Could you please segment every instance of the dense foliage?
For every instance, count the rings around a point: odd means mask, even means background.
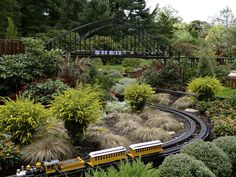
[[[118,165],[118,169],[113,168],[115,167],[111,167],[106,171],[94,171],[90,174],[87,174],[86,177],[125,177],[129,177],[133,176],[138,177],[147,177],[145,176],[152,177],[159,177],[159,173],[158,170],[154,169],[150,163],[146,164],[143,163],[139,160],[138,160],[131,163],[127,162],[122,162]]]
[[[153,87],[157,87],[162,85],[163,84],[162,82],[162,78],[159,72],[155,69],[147,69],[147,70],[143,72],[141,77],[139,78],[139,82],[148,84],[152,86]]]
[[[204,113],[212,120],[213,124],[213,131],[217,136],[232,135],[236,135],[236,128],[235,130],[236,123],[235,119],[236,115],[235,110],[235,102],[231,100],[234,100],[232,99],[228,99],[221,101],[217,100],[213,102],[208,102],[208,107],[206,112]]]
[[[39,102],[44,105],[48,105],[53,98],[53,96],[60,94],[58,93],[63,93],[65,90],[69,88],[69,87],[59,80],[55,80],[49,79],[42,82],[29,85],[23,93],[24,96],[29,97],[29,95],[32,100],[33,98],[35,102]]]
[[[124,89],[129,85],[136,83],[136,79],[126,78],[119,80],[118,84],[117,82],[111,89],[113,93],[114,92],[116,94],[124,95]]]
[[[19,147],[14,144],[7,135],[0,135],[1,140],[0,141],[0,164],[1,166],[6,168],[14,166],[14,165],[20,161],[20,158],[21,156]]]
[[[209,142],[205,142],[201,140],[197,140],[192,143],[185,146],[181,151],[183,153],[185,153],[196,158],[196,159],[200,160],[205,163],[206,166],[217,176],[225,177],[229,177],[231,175],[232,171],[232,166],[228,156],[224,153],[224,151],[219,148],[214,144]]]
[[[236,173],[236,136],[227,136],[223,137],[220,137],[214,140],[213,143],[223,150],[228,156],[231,161],[232,166],[233,168],[233,172]]]
[[[159,168],[160,172],[160,177],[196,177],[194,176],[201,177],[216,177],[205,165],[204,163],[200,161],[190,157],[189,155],[185,154],[177,154],[179,155],[175,155],[169,156],[167,157]]]
[[[142,111],[146,103],[151,97],[154,93],[153,89],[150,85],[144,84],[133,84],[128,86],[127,86],[124,91],[124,94],[125,98],[129,103],[131,107],[134,111]]]
[[[60,60],[59,55],[61,51],[55,50],[48,51],[44,49],[43,43],[41,40],[37,40],[29,38],[23,40],[26,44],[26,50],[24,54],[11,55],[7,55],[0,57],[0,78],[3,84],[1,86],[1,95],[8,95],[11,91],[13,92],[21,90],[23,85],[27,82],[31,82],[33,80],[43,78],[55,77],[59,75],[60,71]]]
[[[203,76],[201,77],[208,76],[214,76],[214,74],[215,74],[213,65],[210,59],[207,55],[202,55],[201,57],[200,55],[199,62],[197,68],[197,72],[198,76]]]
[[[220,90],[221,86],[221,85],[220,81],[215,78],[206,76],[208,77],[201,77],[193,79],[188,85],[188,91],[192,92],[196,94],[197,94],[197,98],[199,101],[206,100],[210,100],[214,99],[217,92],[218,91]]]
[[[53,100],[51,105],[51,109],[56,117],[61,119],[65,121],[65,127],[67,128],[68,132],[72,139],[76,141],[76,139],[84,137],[83,136],[85,131],[89,124],[96,122],[100,117],[101,115],[101,107],[102,109],[100,98],[100,94],[101,94],[99,90],[89,85],[82,86],[80,85],[75,89],[69,89],[64,92],[64,94],[59,94],[61,95],[54,96],[54,100]]]
[[[41,127],[45,124],[46,120],[50,116],[47,110],[40,104],[36,104],[28,98],[20,97],[18,97],[16,101],[15,101],[8,99],[3,99],[4,105],[0,105],[0,131],[11,135],[11,140],[17,144],[23,145],[32,142],[34,136],[40,128]]]

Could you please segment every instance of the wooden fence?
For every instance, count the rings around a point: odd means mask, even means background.
[[[236,87],[236,77],[228,77],[225,79],[225,83],[224,86],[229,87],[233,89],[235,89]]]
[[[18,40],[12,40],[4,39],[0,39],[0,56],[4,55],[11,54],[23,53],[25,49],[25,47],[22,41]]]

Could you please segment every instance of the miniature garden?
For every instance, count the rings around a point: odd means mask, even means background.
[[[156,140],[164,142],[174,139],[184,133],[187,127],[186,122],[175,114],[162,111],[149,105],[160,105],[179,110],[192,110],[195,115],[202,118],[211,129],[207,141],[197,140],[185,146],[179,154],[166,157],[159,167],[153,167],[151,163],[145,164],[139,159],[134,162],[121,162],[117,168],[111,167],[105,170],[96,170],[85,175],[90,176],[109,177],[113,176],[126,177],[136,176],[165,177],[190,177],[194,176],[215,177],[232,177],[236,175],[236,98],[234,86],[226,84],[229,74],[236,69],[236,60],[231,57],[236,56],[235,49],[235,23],[226,28],[222,25],[215,25],[211,26],[206,22],[196,21],[186,24],[173,14],[173,9],[163,8],[156,8],[155,12],[143,20],[151,20],[149,26],[144,26],[150,33],[163,35],[173,47],[180,51],[184,57],[179,60],[167,59],[164,64],[162,60],[155,59],[114,57],[110,58],[102,57],[84,57],[74,56],[59,49],[46,50],[44,42],[69,29],[64,27],[74,23],[78,18],[72,18],[68,23],[69,15],[65,11],[70,5],[63,6],[59,4],[53,4],[62,9],[56,22],[48,18],[44,25],[40,23],[36,24],[25,17],[28,24],[17,32],[17,16],[5,13],[11,17],[5,25],[4,32],[0,36],[9,40],[17,39],[24,44],[24,52],[0,55],[0,176],[13,175],[21,165],[34,165],[38,162],[48,161],[56,159],[63,160],[79,157],[85,158],[90,152],[119,146],[127,147],[132,144]],[[77,14],[80,24],[87,24],[94,17],[93,21],[107,18],[107,14],[113,12],[111,7],[105,3],[95,0],[81,2],[87,10],[83,12],[84,18]],[[113,48],[109,44],[110,38],[105,35],[102,43],[94,36],[91,41],[98,49]],[[223,63],[217,60],[218,56],[231,58],[229,60],[225,59]],[[107,13],[94,9],[96,7],[105,8]],[[47,9],[56,10],[55,6],[51,5]],[[122,42],[117,39],[116,43],[122,47]],[[164,23],[165,18],[165,14],[170,23]],[[191,58],[199,58],[195,64]],[[36,25],[40,26],[40,31],[37,31]],[[76,5],[76,0],[71,3]],[[13,7],[17,11],[18,6]],[[14,2],[20,5],[18,1]],[[161,24],[165,24],[164,28]]]

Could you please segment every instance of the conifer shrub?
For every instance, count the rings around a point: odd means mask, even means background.
[[[188,91],[193,93],[197,94],[197,99],[200,101],[204,100],[205,101],[211,100],[215,98],[216,93],[221,89],[221,84],[219,80],[213,77],[208,77],[208,76],[206,77],[199,77],[192,80],[188,85]]]
[[[198,76],[203,76],[201,77],[208,76],[214,76],[214,68],[212,63],[211,62],[210,57],[207,56],[207,55],[204,55],[200,56],[199,62],[197,68],[197,72]]]
[[[167,157],[159,168],[160,172],[160,177],[204,177],[216,177],[205,165],[204,163],[200,161],[190,157],[189,155],[185,154],[179,154],[175,155],[172,155]]]
[[[192,143],[185,146],[181,151],[181,152],[189,155],[196,158],[196,159],[201,161],[204,162],[207,167],[218,177],[218,176],[223,177],[228,177],[231,175],[232,171],[232,166],[229,157],[225,154],[223,150],[222,150],[213,143],[209,142],[205,142],[202,140],[197,140]]]
[[[90,85],[86,85],[84,86],[80,85],[75,89],[69,89],[64,92],[65,93],[54,97],[54,99],[51,104],[51,109],[55,116],[56,117],[63,120],[65,124],[65,127],[68,131],[69,135],[74,141],[78,141],[78,138],[82,138],[84,135],[85,131],[89,124],[94,123],[101,117],[101,111],[102,107],[100,99],[101,93],[98,89],[95,88]]]
[[[150,85],[144,84],[133,84],[126,87],[124,93],[125,98],[129,103],[133,111],[142,111],[146,103],[151,97],[154,93],[153,89]]]
[[[17,37],[17,27],[15,26],[13,21],[12,18],[8,17],[7,16],[8,24],[8,25],[5,36],[6,36],[6,39],[16,39]]]
[[[220,137],[214,140],[213,143],[224,151],[228,156],[231,162],[233,169],[234,174],[236,174],[236,136],[226,136],[224,137]]]
[[[0,131],[4,133],[10,134],[11,136],[12,141],[17,144],[23,145],[31,143],[35,134],[39,131],[41,127],[43,127],[46,122],[46,119],[51,116],[50,115],[49,111],[45,109],[42,105],[38,103],[34,104],[34,102],[28,98],[22,97],[17,97],[16,101],[8,99],[3,99],[4,105],[0,105]]]

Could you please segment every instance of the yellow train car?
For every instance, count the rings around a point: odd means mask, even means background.
[[[87,167],[85,165],[85,161],[83,160],[79,157],[76,158],[63,161],[60,162],[59,167],[59,171],[61,172],[65,172],[74,170],[83,168]]]
[[[116,161],[121,160],[127,159],[127,155],[126,148],[122,146],[119,146],[121,147],[117,147],[103,150],[96,151],[89,153],[89,159],[87,163],[92,167],[97,166],[95,165],[103,164]]]
[[[42,166],[44,167],[46,175],[47,174],[56,173],[56,171],[59,167],[60,161],[58,160],[54,160],[47,162],[48,161],[44,162],[43,162]]]
[[[163,143],[161,141],[157,140],[153,141],[143,143],[133,144],[129,146],[128,155],[129,156],[132,158],[136,158],[135,157],[151,154],[164,152],[163,151],[162,146]]]

